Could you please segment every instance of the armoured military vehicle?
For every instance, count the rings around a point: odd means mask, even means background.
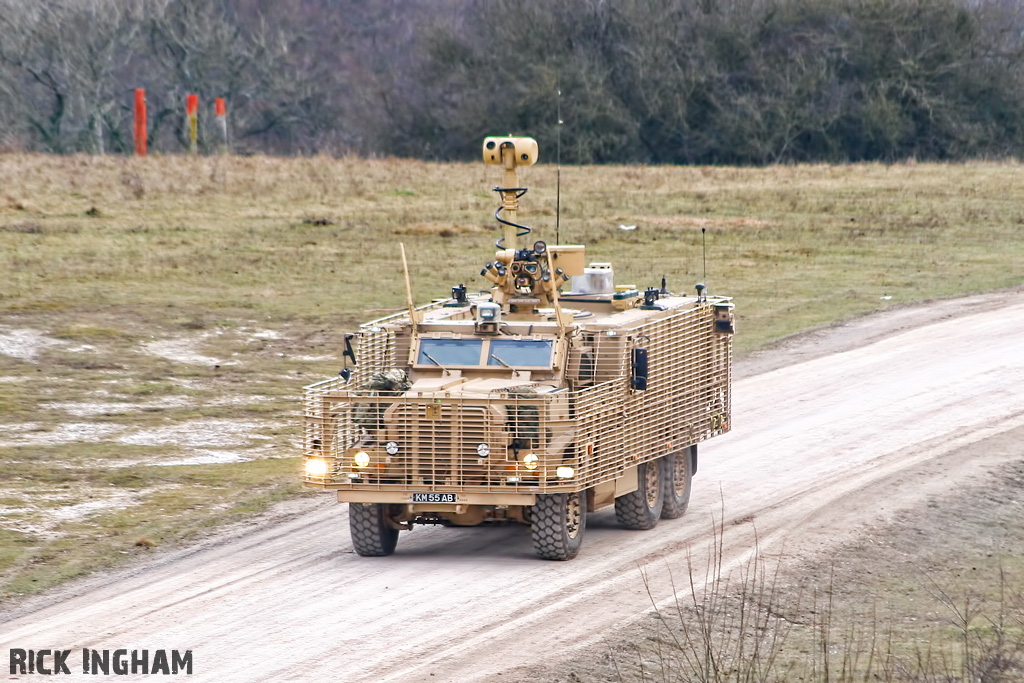
[[[419,524],[463,526],[508,522],[530,525],[535,553],[544,559],[569,560],[581,549],[588,513],[614,506],[617,519],[627,529],[651,529],[662,519],[678,518],[686,510],[697,465],[697,444],[730,430],[733,304],[730,298],[710,295],[701,284],[690,294],[672,294],[665,287],[615,286],[610,263],[586,264],[584,245],[519,244],[531,229],[515,221],[523,189],[516,169],[537,162],[538,146],[530,137],[488,137],[483,144],[484,161],[504,168],[504,183],[494,189],[502,201],[494,216],[505,232],[480,272],[487,290],[473,295],[463,284],[452,288],[452,297],[417,307],[413,304],[403,250],[409,310],[363,324],[355,334],[345,336],[341,375],[304,388],[304,485],[337,492],[338,501],[349,503],[350,530],[355,552],[366,557],[393,554],[400,532]]]

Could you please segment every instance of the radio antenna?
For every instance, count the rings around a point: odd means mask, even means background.
[[[557,165],[556,176],[556,237],[555,244],[560,244],[560,148],[560,131],[563,123],[560,112],[560,104],[561,92],[559,88],[557,91],[556,108],[557,123],[556,130],[556,161]]]
[[[706,285],[707,282],[706,255],[706,227],[702,227],[702,244],[703,266],[703,280]]]
[[[404,243],[400,243],[401,256],[405,280],[407,299],[407,305],[413,333],[417,333],[417,326],[418,318],[414,303],[409,272]]]

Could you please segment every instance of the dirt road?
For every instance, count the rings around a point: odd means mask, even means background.
[[[235,533],[139,567],[73,587],[2,618],[0,648],[12,648],[192,649],[195,681],[312,680],[361,681],[488,681],[517,667],[558,661],[652,607],[642,573],[656,600],[671,600],[670,569],[678,579],[689,561],[703,568],[714,524],[722,529],[722,556],[726,568],[744,563],[755,544],[797,555],[820,553],[867,522],[883,517],[1000,463],[999,457],[957,458],[964,446],[1024,425],[1024,289],[885,313],[811,335],[744,362],[735,385],[734,432],[703,446],[689,514],[644,533],[618,529],[611,511],[590,516],[583,553],[573,562],[544,562],[533,558],[528,530],[519,527],[471,529],[419,528],[401,535],[398,552],[389,558],[360,558],[350,550],[346,509],[325,496],[293,504],[263,527]],[[82,674],[78,652],[68,661],[79,679],[104,680]]]

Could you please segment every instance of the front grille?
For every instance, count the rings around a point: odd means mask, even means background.
[[[384,439],[400,444],[400,452],[391,458],[388,469],[401,473],[410,480],[405,483],[426,486],[484,486],[495,483],[495,477],[499,471],[494,465],[495,460],[490,456],[483,458],[477,454],[477,445],[483,443],[492,444],[498,457],[498,429],[489,429],[486,407],[474,405],[429,403],[398,403],[388,409],[385,416]]]

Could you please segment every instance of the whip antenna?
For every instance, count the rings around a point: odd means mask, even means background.
[[[703,266],[703,280],[706,284],[707,280],[706,257],[706,227],[702,227],[702,244]]]
[[[417,326],[418,318],[414,303],[409,272],[404,243],[400,243],[400,248],[406,288],[408,312],[414,334],[417,332]]]
[[[560,131],[563,123],[560,112],[560,103],[561,91],[557,89],[556,110],[557,123],[556,130],[556,162],[557,166],[556,175],[556,237],[555,244],[560,244],[559,232],[560,228]]]

